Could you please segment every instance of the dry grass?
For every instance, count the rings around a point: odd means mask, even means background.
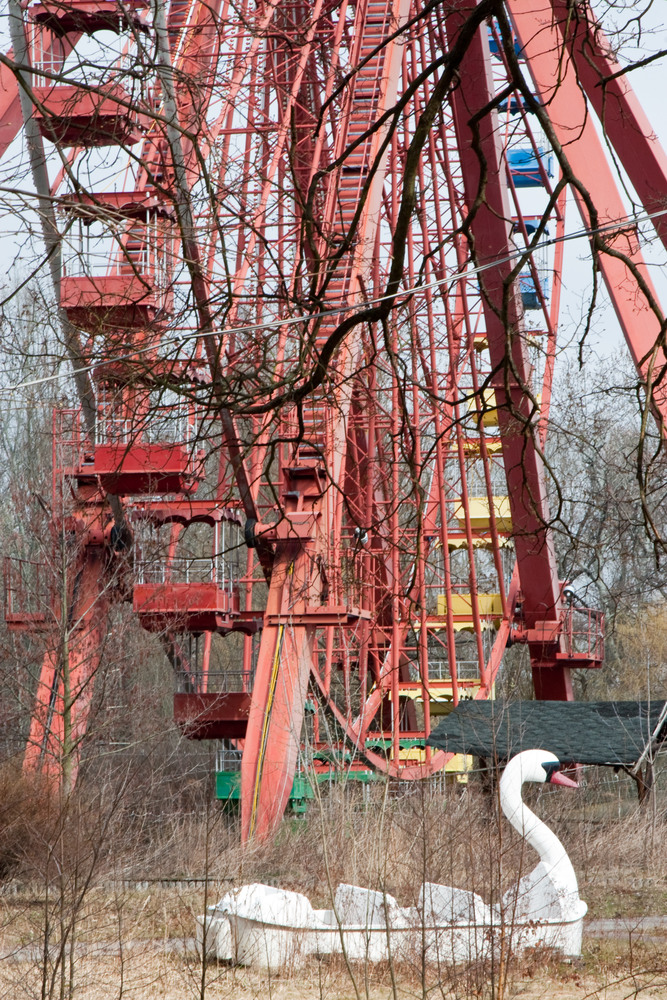
[[[311,809],[306,820],[286,820],[275,843],[240,850],[236,822],[202,800],[199,811],[166,813],[159,823],[107,792],[72,806],[67,816],[36,816],[29,797],[12,800],[19,803],[9,829],[15,891],[0,894],[0,998],[67,997],[103,998],[201,997],[202,970],[192,947],[195,916],[232,886],[251,881],[266,881],[308,894],[315,905],[330,905],[332,889],[342,881],[384,889],[405,905],[414,904],[423,878],[473,889],[492,901],[535,861],[498,818],[494,800],[476,789],[392,798],[379,786],[366,797],[337,788]],[[667,828],[657,811],[641,817],[633,808],[623,819],[590,818],[590,789],[571,794],[542,789],[537,808],[561,836],[571,856],[592,917],[624,916],[628,924],[614,939],[587,938],[582,962],[567,965],[542,954],[511,966],[505,1000],[510,997],[617,1000],[628,997],[667,998],[667,938],[640,934],[633,922],[636,915],[667,913]],[[495,998],[498,978],[487,969],[446,970],[374,967],[354,970],[354,982],[340,961],[313,961],[297,973],[267,980],[256,972],[213,965],[206,970],[206,997],[356,1000],[366,998]],[[161,887],[153,881],[138,889],[133,881],[203,875],[208,871],[209,885]],[[47,927],[51,951],[45,960],[43,946]]]
[[[206,995],[209,999],[252,1000],[269,996],[278,1000],[369,1000],[418,1000],[424,996],[455,1000],[474,1000],[491,997],[489,970],[423,970],[403,965],[391,970],[385,965],[347,969],[341,959],[312,960],[300,970],[273,976],[253,970],[210,964],[206,971]],[[582,962],[570,966],[542,954],[530,957],[511,969],[506,997],[529,1000],[618,1000],[641,996],[645,1000],[664,1000],[667,990],[662,948],[655,943],[648,945],[639,939],[633,943],[632,955],[618,941],[592,952],[588,949]],[[83,949],[76,958],[77,995],[94,1000],[128,997],[137,1000],[160,997],[176,1000],[201,996],[201,968],[192,953],[165,949],[163,942],[130,942],[124,945],[122,952],[116,943],[113,953],[84,954]],[[0,997],[39,997],[43,978],[40,963],[26,956],[5,960],[0,967]]]

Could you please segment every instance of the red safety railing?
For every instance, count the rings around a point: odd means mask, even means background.
[[[48,615],[53,616],[53,586],[47,566],[39,561],[5,557],[3,561],[4,593],[4,616],[8,625],[20,628],[36,627],[46,624]]]
[[[562,634],[565,639],[565,650],[570,657],[583,657],[593,660],[603,661],[604,655],[604,612],[599,610],[571,605],[561,613]]]

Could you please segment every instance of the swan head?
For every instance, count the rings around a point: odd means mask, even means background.
[[[538,749],[522,751],[510,760],[501,779],[501,788],[510,784],[521,787],[526,782],[555,784],[567,787],[578,787],[577,783],[562,773],[561,768],[562,766],[557,756],[550,752]]]

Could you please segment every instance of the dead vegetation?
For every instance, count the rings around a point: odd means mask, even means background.
[[[341,880],[383,889],[405,905],[414,904],[423,878],[473,889],[491,902],[534,861],[498,819],[495,798],[473,780],[468,788],[450,788],[444,795],[423,788],[399,797],[378,784],[365,792],[334,787],[312,806],[306,818],[287,818],[275,843],[240,849],[236,819],[221,810],[206,779],[192,781],[177,810],[169,798],[140,802],[136,795],[145,777],[125,774],[116,789],[83,783],[65,805],[35,792],[8,770],[2,776],[6,804],[0,819],[0,853],[6,873],[0,897],[0,1000],[11,997],[227,997],[342,998],[409,997],[517,997],[592,998],[659,997],[667,995],[667,929],[643,927],[639,918],[667,911],[667,829],[662,771],[651,807],[639,813],[629,778],[589,773],[587,786],[576,792],[544,788],[536,792],[537,809],[563,838],[579,876],[581,896],[589,903],[589,919],[619,918],[610,934],[587,933],[582,961],[568,965],[545,953],[510,963],[504,988],[494,968],[422,969],[419,961],[391,969],[376,967],[347,969],[333,960],[311,962],[301,970],[267,981],[259,973],[212,964],[203,972],[193,947],[194,917],[233,885],[261,880],[306,893],[317,906],[330,905],[331,892]]]

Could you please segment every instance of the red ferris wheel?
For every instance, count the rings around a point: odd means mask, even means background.
[[[509,643],[527,644],[537,698],[570,699],[572,670],[602,665],[603,616],[563,601],[551,531],[544,457],[557,339],[567,208],[575,202],[634,359],[648,387],[661,380],[660,309],[612,166],[611,147],[666,245],[667,161],[587,4],[556,0],[413,3],[409,0],[240,1],[48,0],[24,7],[11,0],[14,71],[3,65],[0,116],[3,153],[23,122],[50,273],[79,402],[54,414],[52,519],[55,536],[67,537],[68,571],[57,588],[37,584],[39,566],[6,562],[6,619],[12,629],[41,629],[47,639],[24,767],[74,782],[111,605],[130,601],[142,627],[159,635],[177,677],[174,716],[190,738],[216,739],[241,768],[232,781],[241,799],[243,837],[268,836],[285,810],[305,757],[318,775],[378,771],[403,780],[425,778],[453,764],[425,743],[437,720],[462,698],[490,698]]]

